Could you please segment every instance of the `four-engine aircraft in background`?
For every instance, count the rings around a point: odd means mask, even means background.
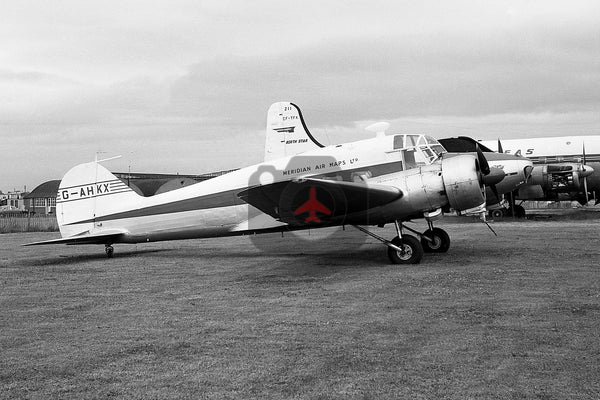
[[[583,205],[593,200],[596,205],[600,200],[600,136],[564,136],[560,137],[540,137],[536,138],[504,140],[481,142],[491,148],[497,143],[498,153],[518,155],[529,159],[535,164],[529,182],[515,192],[515,198],[522,201],[531,200],[559,201],[563,200],[576,201]],[[524,209],[517,205],[517,214],[525,215]]]
[[[537,200],[546,201],[575,200],[584,205],[593,200],[597,204],[600,200],[600,136],[564,136],[562,137],[546,137],[489,141],[476,141],[467,137],[440,139],[440,143],[451,151],[473,151],[476,146],[480,147],[488,160],[506,155],[516,156],[531,160],[534,165],[531,175],[526,184],[521,186],[507,197],[509,204],[508,209],[498,209],[490,211],[498,217],[504,214],[525,217],[525,209],[520,205],[516,204],[516,200]],[[497,148],[498,152],[494,154],[492,148]],[[494,161],[489,162],[494,165]]]
[[[57,197],[56,214],[62,238],[27,244],[103,244],[107,255],[111,258],[116,243],[135,243],[182,239],[216,237],[346,225],[352,225],[379,240],[388,247],[388,255],[392,263],[418,263],[423,255],[423,246],[430,251],[446,252],[450,244],[448,233],[432,225],[433,221],[442,215],[442,207],[461,211],[484,207],[485,201],[483,187],[498,184],[505,174],[493,173],[483,153],[448,156],[438,141],[428,136],[415,134],[383,135],[356,142],[327,146],[320,144],[307,128],[299,108],[288,101],[272,104],[268,112],[266,149],[264,162],[185,187],[148,197],[140,196],[97,161],[78,165],[67,172],[61,181]],[[404,233],[404,221],[425,217],[430,229],[419,234],[421,240]],[[389,223],[395,223],[398,236],[388,241],[369,231],[365,226],[382,226]]]

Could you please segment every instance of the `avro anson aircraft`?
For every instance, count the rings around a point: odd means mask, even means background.
[[[62,238],[28,244],[103,244],[108,256],[113,256],[113,244],[227,236],[344,225],[352,225],[385,244],[392,264],[419,263],[424,251],[446,252],[450,244],[448,233],[432,225],[446,207],[461,211],[484,207],[485,201],[482,187],[499,183],[505,173],[494,174],[482,152],[448,157],[438,141],[428,136],[412,134],[386,135],[351,143],[325,146],[318,142],[308,130],[299,108],[288,101],[272,104],[268,112],[266,149],[264,162],[185,187],[148,197],[140,196],[97,161],[78,165],[67,172],[60,183],[57,197],[56,214]],[[389,223],[395,224],[398,236],[388,241],[368,230],[364,226],[382,226]],[[421,233],[404,226],[403,221],[422,217],[428,221],[429,229]],[[404,233],[405,229],[417,233],[422,239]]]

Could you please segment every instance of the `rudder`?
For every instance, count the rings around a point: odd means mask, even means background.
[[[314,138],[306,126],[301,112],[298,106],[289,102],[279,102],[271,105],[268,111],[267,120],[266,134],[265,157],[264,161],[269,161],[275,159],[294,155],[315,149],[325,147]]]
[[[143,198],[137,194],[122,181],[97,162],[91,162],[75,166],[65,174],[59,186],[56,203],[56,215],[62,237],[68,237],[97,229],[95,219],[100,216],[122,211],[126,209],[136,208]]]

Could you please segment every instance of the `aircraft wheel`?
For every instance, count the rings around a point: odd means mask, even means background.
[[[439,228],[433,228],[433,230],[429,229],[422,234],[434,241],[431,242],[422,237],[421,242],[424,252],[441,253],[447,252],[450,246],[450,238],[448,234],[443,229]]]
[[[494,219],[501,219],[504,217],[505,213],[506,212],[502,209],[496,209],[491,211],[490,212],[490,216]]]
[[[393,264],[417,264],[421,261],[423,254],[423,248],[420,242],[416,237],[408,235],[404,235],[402,241],[397,236],[392,240],[392,244],[402,248],[403,252],[400,252],[388,247],[388,257]]]
[[[526,214],[525,208],[519,205],[515,205],[513,208],[513,216],[517,218],[525,218]]]
[[[112,246],[108,245],[105,247],[105,251],[108,259],[113,257],[114,249]]]

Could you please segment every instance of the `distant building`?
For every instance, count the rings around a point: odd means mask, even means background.
[[[32,192],[25,196],[25,207],[29,212],[33,212],[37,214],[55,214],[56,210],[56,199],[60,182],[60,180],[53,180],[41,184],[35,188]]]
[[[5,194],[0,191],[0,212],[13,211],[25,211],[25,197],[28,193],[21,191],[10,191]]]

